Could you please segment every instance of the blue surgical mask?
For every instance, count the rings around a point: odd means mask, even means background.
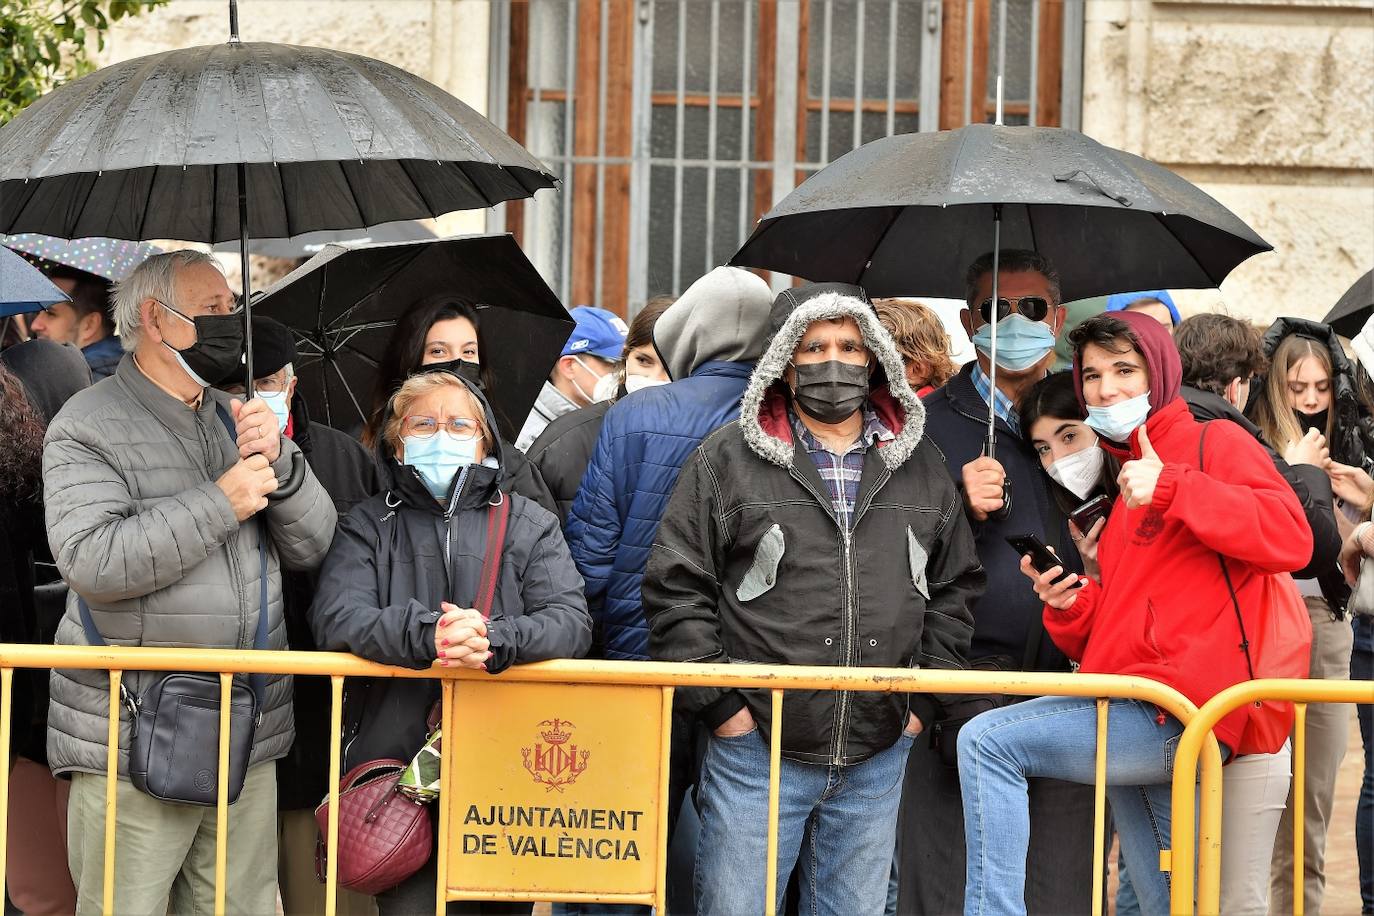
[[[455,439],[445,430],[441,429],[429,438],[409,436],[402,439],[404,447],[404,463],[416,470],[428,490],[435,499],[443,500],[446,496],[450,485],[460,469],[476,462],[476,454],[480,437],[464,440]]]
[[[284,390],[280,392],[255,392],[255,396],[264,401],[277,419],[280,432],[284,433],[289,421],[290,411],[288,392]]]
[[[999,368],[1014,372],[1024,371],[1039,363],[1054,348],[1055,334],[1048,324],[1031,320],[1020,314],[1011,314],[997,324],[997,346],[996,363]],[[972,342],[978,351],[986,356],[991,355],[991,324],[985,324],[972,336]]]
[[[1149,391],[1141,395],[1109,405],[1100,407],[1088,406],[1086,424],[1108,440],[1119,443],[1127,443],[1132,432],[1146,421],[1150,411]]]

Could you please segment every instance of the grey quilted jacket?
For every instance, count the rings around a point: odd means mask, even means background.
[[[211,390],[196,410],[157,388],[126,354],[114,375],[72,397],[47,429],[43,458],[44,498],[49,544],[71,592],[55,639],[58,645],[87,645],[77,605],[78,594],[88,601],[95,625],[109,644],[163,647],[252,648],[260,602],[259,524],[240,525],[225,494],[214,483],[237,459],[237,450],[215,409],[229,397]],[[263,511],[268,532],[269,649],[287,648],[279,568],[309,570],[318,567],[331,544],[336,522],[334,504],[313,475],[309,472],[299,492]],[[47,744],[53,772],[105,772],[108,693],[105,671],[52,670]],[[254,764],[285,756],[294,738],[290,677],[270,677],[251,759]],[[295,445],[283,437],[281,456],[274,467],[280,481],[287,477]],[[128,712],[122,713],[120,775],[127,773]],[[155,675],[126,673],[131,688],[140,693]]]

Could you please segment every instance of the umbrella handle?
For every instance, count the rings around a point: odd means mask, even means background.
[[[271,493],[266,496],[269,501],[278,501],[286,499],[296,494],[303,484],[306,470],[306,463],[304,454],[296,450],[292,455],[291,470],[286,482]]]
[[[1003,505],[998,509],[988,513],[988,519],[994,521],[1004,521],[1009,517],[1012,498],[1010,478],[1004,475],[1002,486],[1002,497]],[[984,457],[995,457],[994,448],[994,438],[990,433],[984,444],[982,453]]]

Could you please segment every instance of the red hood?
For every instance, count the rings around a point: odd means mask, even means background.
[[[1151,415],[1168,406],[1180,397],[1182,378],[1181,360],[1177,348],[1169,331],[1155,319],[1139,312],[1119,312],[1112,315],[1129,325],[1138,342],[1150,376],[1149,400],[1151,407]],[[1075,390],[1080,407],[1086,415],[1087,408],[1083,393],[1081,361],[1076,353],[1073,364]]]

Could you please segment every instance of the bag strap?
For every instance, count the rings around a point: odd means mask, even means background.
[[[262,650],[267,648],[269,633],[269,611],[268,566],[266,553],[267,527],[258,516],[259,540],[258,550],[260,563],[259,615],[252,649]],[[84,598],[78,594],[78,608],[87,641],[90,645],[107,646],[108,642],[102,637],[94,622],[88,605]],[[260,711],[265,699],[266,675],[258,673],[248,676],[250,688],[254,694]],[[222,404],[216,403],[216,412],[232,439],[236,441],[236,428],[226,408]],[[128,693],[121,684],[121,692],[127,697]]]
[[[499,579],[500,566],[510,511],[510,501],[507,495],[498,490],[497,495],[498,502],[490,505],[487,516],[487,536],[482,570],[477,593],[474,604],[484,620],[490,618]]]
[[[1241,638],[1240,646],[1245,656],[1249,679],[1255,679],[1255,675],[1250,650],[1250,642],[1247,635],[1243,618],[1231,577],[1224,556],[1218,551],[1217,557],[1224,579],[1226,583],[1238,624]],[[1209,423],[1202,423],[1202,431],[1199,439],[1198,466],[1199,471],[1204,470],[1205,455],[1204,450],[1204,444]]]

